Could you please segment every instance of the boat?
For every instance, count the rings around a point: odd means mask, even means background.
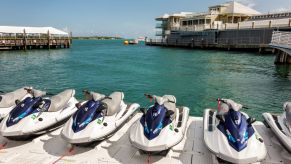
[[[46,94],[46,92],[38,90],[32,89],[27,89],[29,93],[33,94],[33,97],[27,97],[22,101],[17,103],[16,107],[4,118],[0,125],[0,131],[1,135],[7,138],[15,140],[25,140],[31,137],[39,135],[56,129],[62,126],[70,117],[77,109],[74,105],[79,102],[74,98],[75,90],[71,89],[66,90],[54,96],[50,97],[44,97]]]
[[[126,40],[124,41],[124,45],[134,45],[139,43],[139,40],[137,39],[133,39],[135,40]]]
[[[33,87],[25,87],[18,89],[12,92],[9,92],[2,95],[0,95],[0,120],[1,120],[8,115],[11,110],[16,106],[16,101],[20,101],[28,97],[32,97],[32,96],[28,91],[27,93],[27,88],[33,89],[31,88]]]
[[[291,153],[291,102],[286,102],[285,104],[284,102],[283,108],[284,112],[282,114],[278,114],[264,113],[262,114],[266,127],[271,129],[271,130],[275,135],[277,137],[279,141],[286,150],[290,153]]]
[[[65,125],[61,133],[63,139],[72,144],[81,145],[87,145],[91,143],[91,142],[103,140],[115,133],[118,129],[122,127],[124,123],[128,121],[139,107],[139,104],[135,103],[131,104],[126,104],[124,101],[124,92],[114,92],[108,96],[99,93],[86,91],[85,89],[84,93],[87,101],[83,102],[78,106],[78,110]]]
[[[244,107],[230,99],[218,99],[218,110],[211,109],[207,109],[204,111],[203,122],[204,142],[207,148],[219,159],[223,161],[234,163],[254,163],[259,162],[265,159],[267,154],[266,146],[265,146],[263,138],[259,134],[253,124],[256,120],[250,117],[245,113],[240,110]]]
[[[154,104],[147,109],[145,108],[141,108],[142,113],[143,113],[142,117],[133,124],[130,130],[130,135],[129,139],[132,145],[140,150],[145,153],[161,153],[167,151],[174,146],[181,142],[185,134],[188,119],[189,115],[189,107],[176,107],[176,100],[175,96],[171,95],[158,96],[145,94],[145,96],[151,100],[154,99]]]

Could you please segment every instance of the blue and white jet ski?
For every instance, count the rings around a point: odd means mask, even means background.
[[[211,109],[207,109],[205,110],[203,119],[204,139],[205,144],[210,151],[216,156],[220,159],[233,163],[253,163],[261,161],[265,159],[267,152],[264,142],[262,138],[258,133],[252,124],[252,123],[256,122],[254,118],[250,118],[246,113],[240,112],[243,106],[229,99],[218,99],[219,107],[218,111]]]
[[[76,91],[72,89],[66,90],[56,95],[49,98],[43,97],[47,94],[45,92],[33,89],[25,89],[30,93],[34,96],[32,97],[27,97],[22,101],[17,102],[17,106],[4,118],[0,125],[0,131],[1,135],[10,139],[20,140],[24,140],[32,136],[39,135],[58,128],[65,123],[76,110],[75,104],[79,102],[74,97]]]
[[[278,115],[279,114],[263,113],[262,116],[263,116],[265,125],[273,131],[275,135],[279,140],[281,144],[285,147],[287,151],[291,153],[291,102],[286,102],[285,104],[284,102],[283,108],[284,112],[282,114]]]
[[[28,97],[32,97],[32,95],[24,89],[27,88],[33,89],[32,88],[32,87],[25,87],[18,89],[12,92],[6,93],[2,95],[0,95],[0,120],[1,120],[8,115],[11,110],[16,106],[16,101],[21,101]]]
[[[136,121],[132,126],[130,130],[130,134],[129,138],[132,145],[144,152],[153,153],[159,153],[167,150],[181,142],[185,134],[189,115],[189,107],[176,107],[176,98],[171,95],[165,95],[162,97],[149,95],[145,94],[146,98],[154,99],[155,103],[147,109],[142,108],[143,115],[140,120]]]
[[[131,118],[131,117],[139,107],[139,104],[134,103],[132,104],[127,104],[123,101],[124,97],[123,92],[114,92],[110,95],[106,96],[102,94],[92,92],[84,91],[85,97],[88,100],[78,105],[78,110],[65,125],[61,133],[62,138],[64,138],[67,142],[78,145],[86,145],[95,141],[99,141],[109,137],[120,128],[121,128],[123,124]]]

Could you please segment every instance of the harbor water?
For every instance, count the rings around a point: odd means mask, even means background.
[[[274,66],[274,55],[262,55],[250,52],[215,51],[168,48],[146,46],[142,44],[125,46],[121,40],[107,40],[103,41],[91,40],[74,40],[72,48],[55,50],[8,51],[0,52],[0,91],[11,91],[23,86],[33,86],[37,89],[45,90],[50,93],[57,93],[67,88],[72,88],[76,89],[76,95],[78,99],[83,99],[81,90],[86,89],[102,93],[108,94],[114,91],[123,91],[125,94],[125,101],[130,102],[137,102],[144,106],[151,104],[142,94],[146,93],[159,95],[168,94],[176,95],[178,105],[182,105],[190,107],[192,116],[202,116],[204,108],[216,108],[216,104],[215,99],[219,97],[224,98],[230,98],[248,107],[247,113],[261,120],[261,113],[266,112],[282,112],[282,106],[285,101],[291,101],[291,67],[287,66]]]

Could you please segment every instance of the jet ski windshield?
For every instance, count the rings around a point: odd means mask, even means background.
[[[148,109],[145,115],[143,115],[140,121],[144,128],[144,135],[150,140],[151,140],[158,136],[161,130],[166,126],[171,123],[171,119],[166,117],[167,108],[162,104],[163,105],[160,105],[156,102],[153,106]]]
[[[102,106],[102,102],[100,101],[89,100],[79,108],[79,109],[73,116],[73,123],[72,128],[75,133],[76,133],[84,129],[90,123],[98,118],[103,117],[102,109],[99,108]]]
[[[43,99],[40,97],[30,98],[32,97],[27,97],[21,102],[11,111],[8,119],[6,123],[7,127],[9,127],[16,124],[22,119],[26,117],[31,114],[39,112],[40,110],[39,106],[42,105],[42,111],[46,111],[49,108],[51,101],[47,99]],[[35,119],[35,117],[31,118],[34,119]],[[41,103],[45,102],[44,103],[44,104]]]
[[[254,130],[252,126],[248,124],[246,117],[241,112],[230,109],[228,113],[225,116],[225,122],[220,122],[219,126],[218,124],[218,128],[227,138],[229,143],[235,150],[239,152],[245,148],[247,147],[247,142],[250,137],[254,134]]]

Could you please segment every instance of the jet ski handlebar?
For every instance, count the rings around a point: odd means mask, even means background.
[[[91,92],[87,90],[83,90],[83,92],[86,98],[88,95],[89,98],[87,98],[88,100],[90,98],[91,99],[91,98],[100,100],[101,101],[107,99],[113,99],[111,97],[107,96],[97,93]]]
[[[149,99],[151,100],[154,99],[156,101],[157,96],[148,94],[145,93],[144,96]],[[165,102],[176,103],[175,101],[170,101],[172,100],[167,99],[167,101]]]
[[[238,111],[238,110],[243,108],[244,109],[250,109],[247,107],[237,103],[230,99],[226,99],[218,98],[217,99],[218,102],[222,102],[226,104],[230,107]]]
[[[32,93],[33,89],[31,88],[25,88],[23,89],[27,91],[27,93]]]
[[[144,96],[149,99],[153,99],[155,97],[153,95],[147,94],[145,92]]]

